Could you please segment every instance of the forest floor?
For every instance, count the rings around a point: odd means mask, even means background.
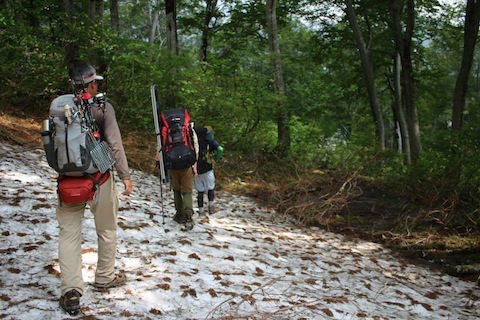
[[[448,210],[426,208],[416,202],[416,195],[402,194],[383,186],[379,186],[373,181],[360,177],[346,177],[333,174],[327,174],[309,184],[308,188],[295,186],[295,191],[290,184],[287,188],[278,186],[270,191],[258,190],[253,192],[258,194],[279,212],[287,212],[306,225],[317,226],[332,232],[381,244],[391,249],[414,263],[441,270],[448,274],[472,281],[480,281],[480,234],[478,226],[467,229],[463,227],[450,227],[448,221]]]
[[[345,176],[334,173],[318,171],[300,175],[285,176],[283,172],[265,179],[254,173],[255,168],[251,164],[241,163],[237,160],[229,157],[228,152],[216,169],[217,189],[250,196],[276,210],[277,213],[291,216],[300,223],[312,226],[318,226],[329,231],[382,244],[408,259],[413,263],[424,265],[467,280],[478,281],[480,273],[480,228],[476,226],[460,230],[452,229],[445,224],[451,214],[442,210],[425,208],[416,201],[416,195],[404,193],[386,188],[375,182],[359,176]],[[34,147],[41,147],[40,128],[42,118],[31,114],[27,116],[18,111],[4,110],[0,112],[0,141]],[[124,145],[131,167],[149,173],[156,173],[154,157],[156,145],[155,135],[151,133],[123,132]]]

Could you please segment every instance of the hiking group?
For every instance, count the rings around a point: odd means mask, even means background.
[[[113,173],[114,169],[125,187],[122,193],[127,196],[133,192],[133,185],[120,131],[113,106],[105,100],[105,93],[99,93],[99,85],[103,79],[89,63],[77,61],[68,66],[68,75],[74,93],[59,96],[51,102],[48,119],[43,122],[41,134],[48,164],[58,172],[57,185],[58,202],[56,208],[56,215],[60,230],[58,250],[61,279],[59,303],[62,309],[72,315],[80,313],[80,299],[84,292],[85,286],[82,275],[82,223],[87,204],[93,215],[98,240],[98,257],[93,287],[100,290],[117,287],[126,283],[127,277],[123,271],[115,272],[117,237],[117,216],[119,205],[118,193]],[[199,216],[205,216],[203,196],[207,191],[209,215],[214,213],[214,197],[215,179],[213,170],[214,164],[222,155],[223,147],[214,139],[212,127],[195,128],[186,109],[165,110],[161,113],[155,102],[154,109],[154,117],[157,134],[158,151],[156,157],[160,170],[161,183],[169,180],[173,191],[175,211],[174,220],[182,225],[184,230],[193,229],[193,186],[199,194],[197,200]]]

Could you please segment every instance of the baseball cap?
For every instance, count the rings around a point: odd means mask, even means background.
[[[101,76],[96,74],[96,72],[95,72],[89,76],[83,78],[83,82],[86,83],[88,83],[94,80],[101,80],[105,79]]]
[[[70,68],[69,73],[70,78],[75,85],[85,85],[95,80],[99,80],[100,81],[104,79],[103,77],[97,74],[95,69],[90,65],[86,63],[81,62],[77,62]]]

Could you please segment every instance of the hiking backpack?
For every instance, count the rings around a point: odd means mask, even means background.
[[[209,130],[207,127],[197,127],[193,130],[195,130],[198,140],[198,144],[199,148],[197,166],[197,173],[202,174],[214,169],[213,168],[213,161],[219,160],[222,155],[223,151],[223,147],[213,138],[213,132],[207,141],[207,137]]]
[[[165,165],[167,169],[185,169],[195,164],[196,160],[196,154],[193,139],[193,130],[190,123],[190,118],[187,109],[175,109],[162,112],[161,115],[161,136],[162,148],[164,156]]]
[[[48,164],[61,175],[70,176],[82,176],[92,174],[97,172],[106,173],[115,162],[112,152],[105,140],[100,142],[100,135],[95,125],[95,121],[93,117],[92,108],[93,99],[87,94],[81,97],[76,97],[72,94],[67,94],[58,97],[53,100],[50,107],[49,115],[49,119],[45,120],[43,126],[42,136]]]
[[[212,170],[212,165],[208,161],[210,154],[209,145],[205,139],[207,128],[203,127],[199,128],[195,128],[195,131],[197,135],[199,148],[199,153],[197,166],[197,170],[198,174],[202,174],[210,170]]]

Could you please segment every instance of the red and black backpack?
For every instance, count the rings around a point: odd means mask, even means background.
[[[162,112],[161,115],[161,131],[162,149],[164,156],[165,165],[167,169],[183,169],[192,166],[196,161],[196,156],[193,139],[193,130],[190,123],[190,118],[187,109],[175,109]]]

